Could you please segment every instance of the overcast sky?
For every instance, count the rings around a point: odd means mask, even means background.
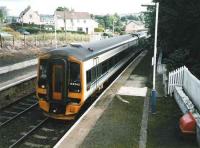
[[[33,9],[34,10],[39,12],[39,14],[53,14],[55,10],[58,6],[64,6],[68,8],[72,8],[76,11],[83,12],[88,12],[94,14],[114,14],[115,12],[119,14],[134,13],[140,12],[145,10],[145,8],[140,6],[142,5],[140,4],[146,4],[151,2],[153,0],[0,0],[0,6],[6,6],[8,9],[9,15],[11,15],[18,16],[21,11],[25,9],[29,4]]]

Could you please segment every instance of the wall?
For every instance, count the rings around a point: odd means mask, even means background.
[[[28,23],[32,24],[30,23],[39,24],[40,24],[40,16],[35,12],[31,9],[23,16],[23,23],[25,23],[30,24]],[[32,16],[30,19],[30,14]]]

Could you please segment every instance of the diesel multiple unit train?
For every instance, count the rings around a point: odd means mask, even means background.
[[[125,35],[106,39],[89,43],[77,44],[71,44],[65,47],[55,49],[50,51],[39,57],[38,71],[37,84],[37,97],[39,101],[39,106],[44,112],[44,114],[52,118],[59,119],[69,120],[74,118],[79,111],[81,107],[87,99],[97,91],[102,88],[104,83],[118,70],[138,51],[134,47],[138,45],[139,37],[132,35]],[[140,36],[145,37],[145,35],[140,35]]]

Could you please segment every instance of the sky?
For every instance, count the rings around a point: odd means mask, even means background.
[[[29,4],[32,8],[32,9],[39,12],[39,14],[53,14],[55,10],[58,6],[64,6],[68,8],[73,8],[75,11],[80,12],[88,12],[92,14],[101,14],[103,15],[108,14],[112,14],[116,13],[121,14],[136,13],[147,10],[145,8],[140,5],[143,4],[147,4],[151,3],[152,0],[0,0],[0,6],[6,6],[8,10],[9,15],[15,16],[19,16],[20,12],[23,11]]]

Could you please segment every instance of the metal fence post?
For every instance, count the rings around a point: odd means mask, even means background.
[[[1,49],[3,47],[2,38],[1,33],[0,35],[0,39]]]
[[[13,47],[15,47],[15,40],[13,35]]]
[[[25,35],[24,33],[24,47],[26,42],[25,39],[26,41]]]
[[[37,46],[37,34],[35,37],[35,46]]]

